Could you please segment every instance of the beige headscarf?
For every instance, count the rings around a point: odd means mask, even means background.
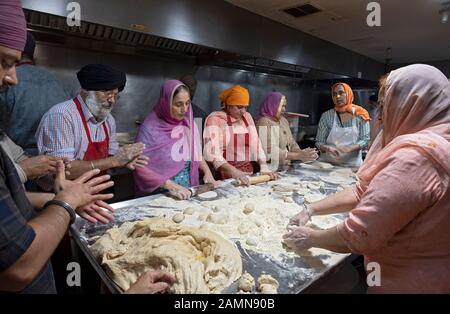
[[[434,163],[441,166],[450,176],[450,83],[443,73],[434,67],[422,64],[416,64],[401,68],[391,72],[386,81],[386,91],[382,113],[382,121],[384,128],[377,137],[364,163],[358,172],[359,188],[365,189],[376,174],[389,164],[391,155],[402,148],[409,147],[416,149]]]

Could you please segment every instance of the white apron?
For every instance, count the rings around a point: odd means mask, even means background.
[[[355,110],[353,110],[352,126],[343,128],[339,126],[337,112],[335,112],[334,120],[332,128],[326,141],[326,145],[337,146],[348,146],[356,144],[358,140],[359,132],[356,121],[356,117],[354,114]],[[339,154],[338,156],[334,156],[328,153],[322,153],[320,157],[320,161],[330,162],[337,165],[347,167],[351,167],[353,168],[360,167],[363,161],[362,158],[362,153],[361,149],[356,152],[349,153],[345,154]]]

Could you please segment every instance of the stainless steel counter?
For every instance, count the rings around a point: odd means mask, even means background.
[[[241,244],[239,239],[229,239],[234,242],[240,251],[243,263],[243,270],[248,272],[257,279],[262,273],[270,274],[279,281],[280,285],[278,292],[290,294],[301,292],[313,283],[332,272],[343,263],[351,261],[354,257],[349,254],[340,254],[327,251],[315,256],[286,256],[281,259],[277,259],[269,255],[246,249]],[[115,221],[107,225],[93,225],[78,217],[76,222],[71,228],[72,235],[77,245],[81,250],[95,269],[110,292],[118,294],[120,290],[107,275],[91,253],[88,246],[110,228],[128,221],[135,221],[161,214],[162,211],[168,217],[182,209],[164,208],[151,205],[151,201],[160,195],[154,195],[128,201],[111,204],[115,211]],[[331,170],[307,170],[296,167],[292,167],[284,173],[284,177],[297,177],[303,180],[318,180],[318,175],[327,173]],[[226,198],[237,194],[236,188],[232,186],[216,190],[219,198]],[[320,191],[325,194],[333,194],[336,190],[336,186],[326,184]],[[229,287],[223,293],[237,293],[237,281]],[[202,200],[197,197],[190,201],[197,204]],[[343,219],[345,215],[337,215],[336,218]]]

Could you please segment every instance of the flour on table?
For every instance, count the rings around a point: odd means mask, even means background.
[[[305,201],[308,203],[313,203],[321,200],[325,198],[327,196],[319,193],[311,193],[309,194],[304,195]]]

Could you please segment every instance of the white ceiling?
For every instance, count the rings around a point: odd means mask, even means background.
[[[224,0],[230,3],[252,12],[276,21],[351,50],[384,63],[387,57],[392,59],[389,63],[395,63],[446,60],[450,60],[450,21],[445,24],[441,23],[439,12],[443,3],[450,0],[377,0],[381,7],[381,27],[369,27],[366,22],[367,15],[371,12],[366,10],[366,5],[372,1],[361,0]],[[281,10],[306,3],[310,3],[324,11],[304,17],[294,18]],[[390,56],[386,51],[391,48]]]

